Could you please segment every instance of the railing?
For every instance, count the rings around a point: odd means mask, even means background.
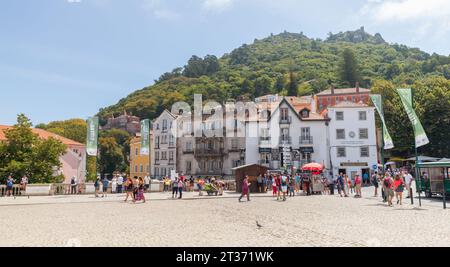
[[[175,165],[175,163],[173,159],[171,160],[169,160],[168,165]]]
[[[271,137],[260,137],[259,139],[259,143],[260,145],[264,143],[270,143],[271,139]]]
[[[194,153],[195,153],[195,156],[201,156],[205,157],[210,156],[220,156],[224,155],[224,150],[222,149],[196,149]]]
[[[23,191],[21,191],[20,185],[14,185],[11,192],[12,195],[10,196],[19,196],[23,194]],[[0,185],[0,196],[6,196],[7,190],[5,185]]]
[[[312,145],[313,143],[313,137],[311,136],[300,136],[299,141],[300,145]]]
[[[292,143],[292,138],[290,136],[286,137],[287,136],[281,136],[279,139],[279,144],[282,145],[291,145]]]
[[[194,152],[194,150],[192,149],[183,149],[183,153],[186,154],[193,154]]]
[[[280,117],[279,123],[282,124],[291,124],[292,120],[292,117],[290,116],[288,117]]]
[[[233,147],[229,149],[228,148],[228,152],[241,152],[241,149],[237,147]]]

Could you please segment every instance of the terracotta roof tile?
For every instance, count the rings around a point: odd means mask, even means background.
[[[45,139],[51,138],[51,137],[56,139],[68,146],[85,146],[85,145],[72,140],[44,130],[35,128],[32,128],[33,133],[37,134],[40,138]],[[7,140],[4,132],[5,130],[13,128],[14,127],[10,126],[0,125],[0,141],[4,141]]]

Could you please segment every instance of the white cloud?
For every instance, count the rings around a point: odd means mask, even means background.
[[[216,11],[222,11],[227,9],[231,7],[234,1],[235,0],[204,0],[202,5],[203,9],[207,10]]]
[[[165,6],[161,0],[145,0],[143,6],[143,8],[150,11],[153,15],[155,17],[159,19],[166,20],[178,20],[181,16],[179,13],[166,7]]]
[[[402,22],[406,21],[423,19],[442,20],[448,20],[450,15],[450,1],[446,0],[368,0],[366,4],[363,8],[363,12],[373,17],[377,22],[382,23],[396,21]]]

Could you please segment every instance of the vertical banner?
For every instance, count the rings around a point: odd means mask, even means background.
[[[141,121],[141,145],[140,154],[143,155],[149,155],[150,153],[150,120],[148,119],[146,119]]]
[[[429,143],[429,140],[418,117],[413,108],[412,92],[410,88],[406,89],[397,89],[397,91],[402,101],[403,105],[412,124],[414,131],[416,148],[423,146]]]
[[[384,112],[382,106],[382,99],[381,95],[370,95],[372,101],[379,115],[382,122],[383,129],[384,143],[384,149],[386,150],[394,148],[393,140],[392,139],[388,131],[385,120],[384,116]]]
[[[90,156],[97,156],[98,152],[98,138],[99,118],[97,117],[92,117],[87,119],[87,143],[86,141],[87,146],[87,154]]]

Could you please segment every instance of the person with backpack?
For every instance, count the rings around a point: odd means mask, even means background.
[[[98,198],[99,196],[100,186],[101,182],[100,177],[97,177],[97,178],[94,183],[95,191],[95,197]]]
[[[6,196],[9,197],[13,195],[12,191],[13,189],[14,184],[14,180],[11,175],[9,175],[6,181]]]
[[[392,200],[394,196],[393,183],[393,181],[390,175],[387,173],[385,177],[383,182],[383,186],[385,189],[385,193],[386,201],[388,202],[388,206],[392,207]]]

